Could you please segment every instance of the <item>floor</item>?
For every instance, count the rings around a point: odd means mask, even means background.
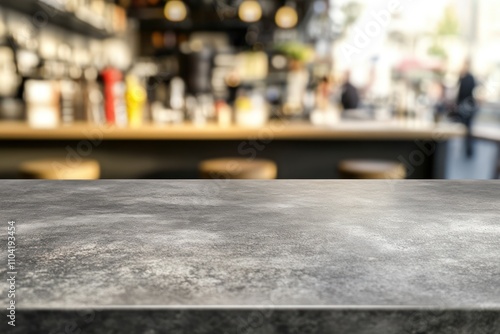
[[[475,153],[472,159],[468,159],[465,154],[465,144],[464,139],[457,139],[450,141],[447,160],[446,179],[471,179],[486,180],[496,178],[495,174],[498,156],[498,145],[491,142],[476,140],[474,144]]]

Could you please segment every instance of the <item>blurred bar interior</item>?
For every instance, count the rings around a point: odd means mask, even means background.
[[[420,1],[344,0],[10,0],[0,2],[0,178],[126,178],[192,179],[199,178],[248,178],[327,179],[337,178],[484,179],[499,178],[498,151],[500,140],[500,27],[496,14],[500,12],[500,2],[493,0],[424,0]]]

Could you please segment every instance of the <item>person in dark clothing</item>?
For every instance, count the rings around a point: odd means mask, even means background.
[[[359,107],[360,101],[359,94],[357,88],[353,85],[351,84],[350,79],[350,73],[347,73],[346,76],[344,83],[342,86],[341,103],[343,107],[344,110],[356,109]]]
[[[470,72],[470,63],[466,62],[462,70],[459,82],[459,89],[457,99],[457,112],[459,120],[467,127],[466,152],[467,157],[472,157],[474,152],[473,147],[472,130],[473,120],[477,112],[477,104],[474,95],[474,91],[476,87],[476,81],[474,77]]]
[[[443,82],[439,82],[437,88],[436,87],[437,91],[435,98],[434,110],[434,114],[435,122],[438,123],[441,119],[443,116],[447,115],[450,109],[449,103],[446,99],[446,92],[447,88]]]

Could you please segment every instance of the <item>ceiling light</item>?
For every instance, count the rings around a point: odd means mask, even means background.
[[[275,19],[277,25],[281,28],[288,29],[292,28],[296,26],[298,22],[298,16],[297,12],[294,7],[288,6],[283,6],[277,11]]]
[[[252,22],[256,22],[260,20],[262,16],[262,8],[258,1],[254,0],[246,0],[241,3],[238,12],[239,17],[242,21],[252,23]]]
[[[184,2],[179,0],[168,0],[164,8],[164,14],[166,18],[170,21],[175,22],[180,22],[185,20],[187,16],[187,8]]]

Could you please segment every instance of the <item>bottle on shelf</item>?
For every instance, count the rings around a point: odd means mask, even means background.
[[[216,100],[215,106],[217,117],[218,125],[222,128],[226,128],[232,125],[233,119],[232,109],[231,108],[226,101],[222,100],[218,100],[217,102]]]
[[[238,96],[235,103],[235,110],[236,124],[240,126],[251,127],[260,127],[265,125],[269,119],[269,115],[263,93],[250,85],[242,85],[238,92]]]
[[[103,86],[97,81],[98,77],[98,72],[95,68],[89,67],[84,72],[85,79],[84,94],[84,105],[88,121],[92,124],[97,125],[104,125],[106,121],[104,106]]]
[[[70,125],[75,122],[75,118],[76,110],[75,101],[77,93],[77,88],[75,84],[72,80],[68,79],[63,79],[59,81],[60,98],[61,120],[62,125]]]
[[[138,78],[132,75],[128,75],[126,78],[126,103],[128,115],[128,121],[130,126],[139,126],[143,124],[144,116],[144,107],[147,96],[145,90],[138,80]]]
[[[59,102],[60,98],[56,83],[54,81],[44,80],[28,80],[25,84],[25,89],[24,96],[26,103],[27,119],[30,126],[34,128],[53,128],[60,125],[60,116],[59,112],[60,108]]]
[[[108,124],[122,126],[127,126],[127,118],[125,98],[125,86],[122,73],[118,70],[114,68],[108,67],[101,72],[104,84],[104,99],[106,120]]]
[[[0,86],[0,119],[5,120],[19,120],[23,118],[22,104],[20,100],[15,98],[19,88],[19,87],[22,82],[21,77],[18,75],[17,70],[14,51],[12,47],[6,40],[0,45],[0,82],[2,83]]]

